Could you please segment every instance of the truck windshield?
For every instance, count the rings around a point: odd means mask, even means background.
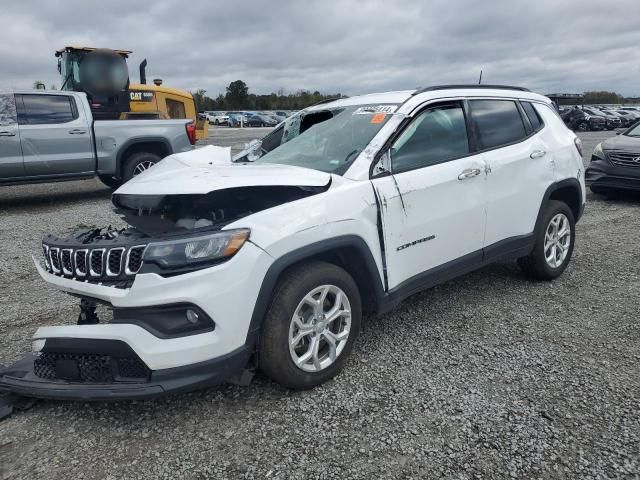
[[[301,112],[289,118],[285,124],[281,144],[255,161],[262,163],[269,163],[299,166],[341,175],[346,171],[355,159],[388,120],[398,105],[358,105],[308,112]]]

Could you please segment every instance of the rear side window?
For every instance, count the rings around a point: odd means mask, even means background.
[[[181,102],[170,99],[166,99],[166,105],[169,118],[174,119],[182,119],[186,118],[185,108],[183,103]]]
[[[508,100],[470,100],[471,113],[471,117],[476,126],[480,142],[482,149],[487,149],[509,144],[514,143],[526,137],[527,135],[522,118],[515,102]]]
[[[13,94],[0,94],[0,126],[9,126],[17,124],[17,115],[15,102]]]
[[[79,117],[78,116],[73,97],[62,95],[37,95],[25,94],[21,96],[23,108],[18,108],[18,115],[19,123],[32,125],[41,124],[58,124],[70,122]]]
[[[393,172],[396,173],[437,164],[463,156],[469,153],[469,147],[464,114],[461,105],[451,104],[428,109],[416,117],[395,141],[391,149],[391,159]]]
[[[541,129],[543,125],[543,123],[533,104],[529,102],[521,102],[521,104],[533,129],[533,131],[537,131]]]

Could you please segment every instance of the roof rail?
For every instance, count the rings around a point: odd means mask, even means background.
[[[475,84],[455,84],[451,85],[443,85],[431,86],[423,88],[419,88],[411,95],[416,95],[422,93],[430,91],[442,90],[449,89],[497,89],[512,90],[530,92],[530,90],[523,87],[503,85]]]

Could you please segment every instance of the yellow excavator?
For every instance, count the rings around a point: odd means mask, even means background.
[[[95,119],[146,119],[191,118],[196,125],[196,139],[207,138],[209,124],[206,120],[198,118],[195,102],[191,93],[184,90],[163,86],[161,79],[154,79],[152,84],[147,84],[146,75],[146,58],[140,63],[140,84],[130,84],[126,60],[132,52],[127,50],[100,49],[91,47],[67,46],[55,52],[58,62],[58,70],[61,76],[61,90],[86,92]]]

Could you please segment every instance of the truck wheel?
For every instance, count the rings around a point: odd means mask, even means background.
[[[129,181],[129,180],[146,170],[150,168],[161,160],[159,156],[155,154],[147,152],[140,152],[134,154],[127,158],[123,166],[122,173],[123,182]]]
[[[352,277],[344,270],[332,264],[318,261],[312,261],[293,268],[285,274],[274,291],[274,297],[265,318],[259,343],[258,364],[263,373],[282,385],[294,389],[310,389],[329,380],[341,371],[359,333],[361,322],[361,301],[358,289]]]
[[[113,177],[114,176],[108,175],[98,175],[98,177],[103,184],[112,189],[117,189],[121,184],[122,186],[122,181]]]
[[[575,236],[575,220],[571,209],[563,202],[550,200],[544,212],[540,226],[535,233],[535,244],[533,250],[528,256],[518,259],[519,266],[527,276],[539,280],[551,280],[560,276],[566,268],[571,258],[574,246]]]

